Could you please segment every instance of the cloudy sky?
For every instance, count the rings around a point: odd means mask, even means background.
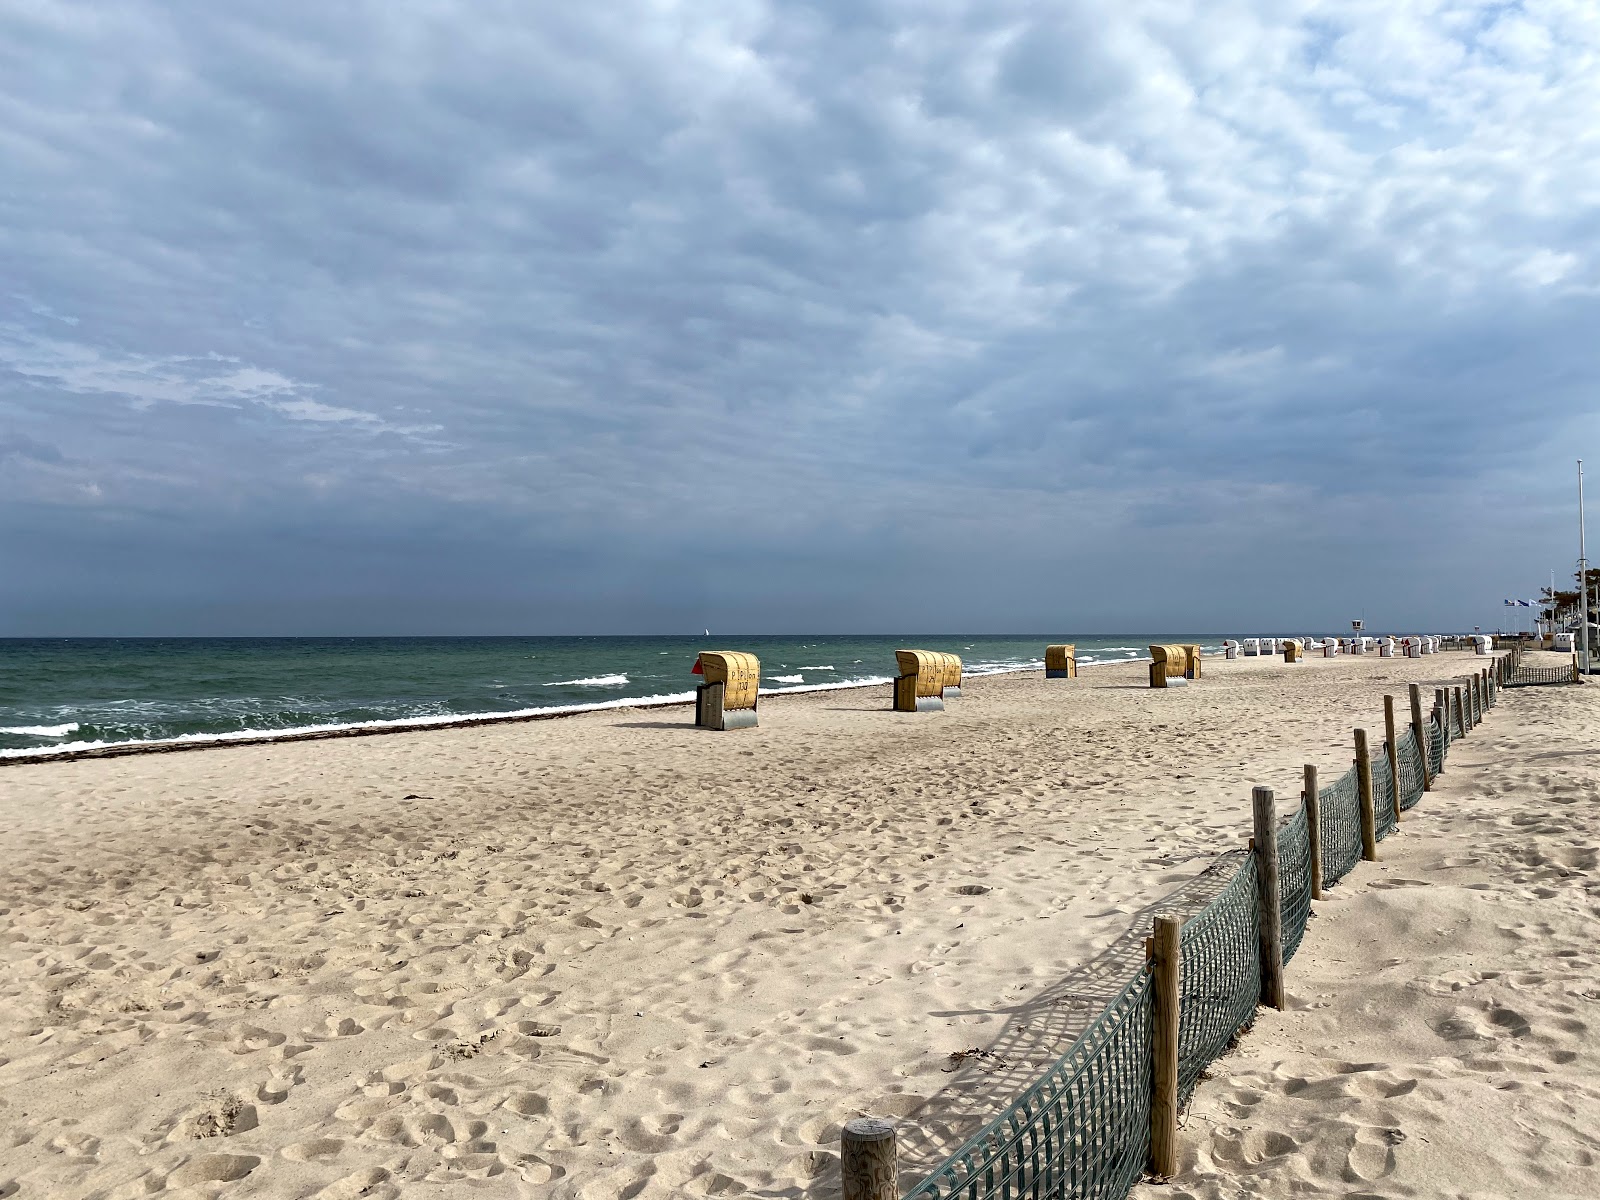
[[[0,634],[795,631],[1217,630],[1488,625],[1576,558],[1574,457],[1600,453],[1600,11],[1591,0],[1061,0],[609,0],[596,4],[434,0],[180,2],[0,0]]]

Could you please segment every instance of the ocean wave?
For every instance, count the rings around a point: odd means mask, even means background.
[[[635,707],[654,707],[691,703],[696,699],[693,692],[684,692],[577,704],[548,706],[502,712],[438,715],[259,729],[255,728],[213,733],[190,733],[155,739],[124,739],[77,741],[44,748],[0,750],[0,758],[24,758],[110,748],[140,748],[179,744],[224,744],[243,741],[275,741],[356,731],[394,731],[492,723],[580,714],[586,712]]]
[[[67,723],[58,725],[44,726],[34,726],[0,727],[0,734],[9,735],[54,738],[63,737],[78,730],[81,726],[77,723]]]
[[[818,666],[803,666],[797,669],[802,671],[809,670],[820,670],[833,671],[837,669],[831,665],[820,665]]]
[[[620,673],[563,681],[558,681],[544,684],[545,687],[560,686],[587,687],[603,687],[626,686],[629,682],[629,676]]]
[[[794,675],[773,675],[767,677],[773,682],[791,684],[804,683],[803,675],[799,674]]]

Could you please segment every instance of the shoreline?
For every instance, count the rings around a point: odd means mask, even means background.
[[[89,759],[382,735],[431,730],[468,728],[559,719],[599,712],[618,712],[631,709],[654,710],[694,705],[694,694],[626,699],[509,712],[409,718],[325,726],[301,726],[274,733],[248,731],[190,734],[162,740],[117,742],[71,749],[44,748],[0,751],[0,768],[29,764],[69,762]],[[758,690],[759,697],[811,694],[886,686],[894,681],[888,676],[861,680]],[[1044,672],[1042,665],[967,672],[963,678],[980,678]],[[1149,663],[1149,656],[1080,664],[1080,670],[1131,663]]]

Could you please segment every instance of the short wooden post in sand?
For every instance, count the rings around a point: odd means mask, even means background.
[[[1412,682],[1409,686],[1409,694],[1412,731],[1420,752],[1424,792],[1431,790],[1433,781],[1431,769],[1431,741],[1425,737],[1425,729],[1422,717],[1420,685]]]
[[[1390,769],[1392,810],[1394,821],[1398,825],[1401,819],[1400,775],[1398,768],[1397,736],[1396,730],[1395,704],[1393,695],[1385,695],[1384,700],[1386,736],[1386,751]]]
[[[1176,1174],[1178,1166],[1180,983],[1180,946],[1181,920],[1170,916],[1159,916],[1155,918],[1151,950],[1153,1011],[1152,1058],[1153,1062],[1150,1140],[1150,1171],[1155,1177],[1168,1178]]]
[[[893,1123],[885,1118],[861,1117],[846,1121],[841,1132],[842,1200],[899,1200],[896,1137]]]
[[[1305,806],[1308,826],[1312,898],[1317,901],[1323,899],[1323,868],[1320,820],[1320,803],[1317,767],[1307,763],[1304,768],[1304,780],[1303,801]]]
[[[1356,754],[1362,855],[1364,861],[1377,861],[1377,847],[1372,774],[1367,732],[1363,729],[1356,729],[1354,733]]]
[[[1256,858],[1258,890],[1258,924],[1261,964],[1261,1002],[1277,1010],[1284,1009],[1283,956],[1279,858],[1274,796],[1272,789],[1258,786],[1253,789],[1252,802],[1254,833],[1253,850]]]
[[[1470,731],[1470,727],[1462,686],[1454,686],[1451,690],[1457,718],[1457,722],[1464,736]]]

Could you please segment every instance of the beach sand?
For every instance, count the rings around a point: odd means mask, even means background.
[[[904,1185],[911,1185],[1054,1059],[1137,961],[1152,910],[1248,833],[1250,786],[1263,783],[1294,804],[1303,762],[1342,772],[1355,723],[1382,737],[1381,695],[1482,667],[1484,660],[1452,653],[1426,659],[1207,660],[1203,682],[1153,693],[1139,664],[1095,668],[1074,682],[1033,674],[971,679],[945,714],[891,714],[885,687],[763,700],[761,729],[722,734],[693,730],[689,709],[617,710],[554,721],[1,768],[0,1196],[830,1196],[838,1191],[838,1125],[863,1112],[900,1119]],[[1440,789],[1321,907],[1289,975],[1290,1011],[1269,1015],[1200,1090],[1184,1136],[1186,1177],[1148,1195],[1502,1195],[1494,1180],[1536,1181],[1546,1195],[1600,1195],[1592,1164],[1596,1063],[1583,1034],[1599,990],[1591,950],[1596,786],[1593,688],[1514,692],[1453,755]],[[1560,1189],[1574,1171],[1596,1186]]]

